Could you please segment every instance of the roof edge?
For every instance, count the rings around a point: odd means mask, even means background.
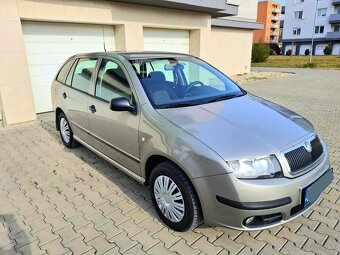
[[[211,25],[213,27],[219,27],[234,28],[252,30],[259,30],[264,29],[264,25],[263,23],[248,21],[234,20],[226,19],[222,19],[214,18],[213,20],[212,18]]]

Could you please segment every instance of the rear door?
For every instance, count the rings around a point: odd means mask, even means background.
[[[118,163],[139,175],[140,175],[138,133],[140,113],[135,114],[128,112],[118,112],[110,110],[110,101],[115,98],[126,97],[133,103],[135,99],[126,74],[122,65],[118,60],[113,60],[103,59],[101,63],[95,84],[95,88],[94,97],[89,98],[89,106],[93,110],[89,114],[90,130],[94,137],[94,147],[98,150]]]
[[[60,98],[64,103],[66,110],[66,115],[71,125],[71,127],[75,136],[80,139],[84,142],[90,145],[93,145],[93,140],[89,133],[89,121],[88,117],[89,113],[88,102],[90,96],[89,92],[90,90],[91,84],[98,60],[95,58],[81,58],[76,61],[67,78],[65,82],[67,86],[64,86],[59,90]]]

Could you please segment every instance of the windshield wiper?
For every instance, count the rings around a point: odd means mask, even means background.
[[[225,95],[217,97],[206,102],[206,103],[210,103],[215,102],[226,100],[242,96],[245,94],[227,94],[229,95]]]
[[[160,109],[174,108],[185,107],[192,106],[196,105],[196,104],[184,102],[180,103],[176,103],[163,105],[157,108]]]

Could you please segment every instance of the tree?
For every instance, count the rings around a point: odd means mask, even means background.
[[[331,55],[333,50],[333,46],[330,42],[325,48],[323,52],[324,52],[324,55]]]
[[[270,50],[269,46],[265,44],[260,42],[261,43],[257,43],[253,44],[252,53],[252,62],[255,63],[261,62],[265,62],[269,56],[269,52]]]

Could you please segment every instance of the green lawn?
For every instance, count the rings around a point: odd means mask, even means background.
[[[267,60],[266,62],[258,63],[252,63],[253,68],[254,67],[273,67],[294,68],[298,68],[311,67],[308,65],[309,61],[309,56],[270,56]],[[340,56],[313,56],[312,63],[313,61],[313,66],[311,66],[315,68],[328,69],[340,69]]]

